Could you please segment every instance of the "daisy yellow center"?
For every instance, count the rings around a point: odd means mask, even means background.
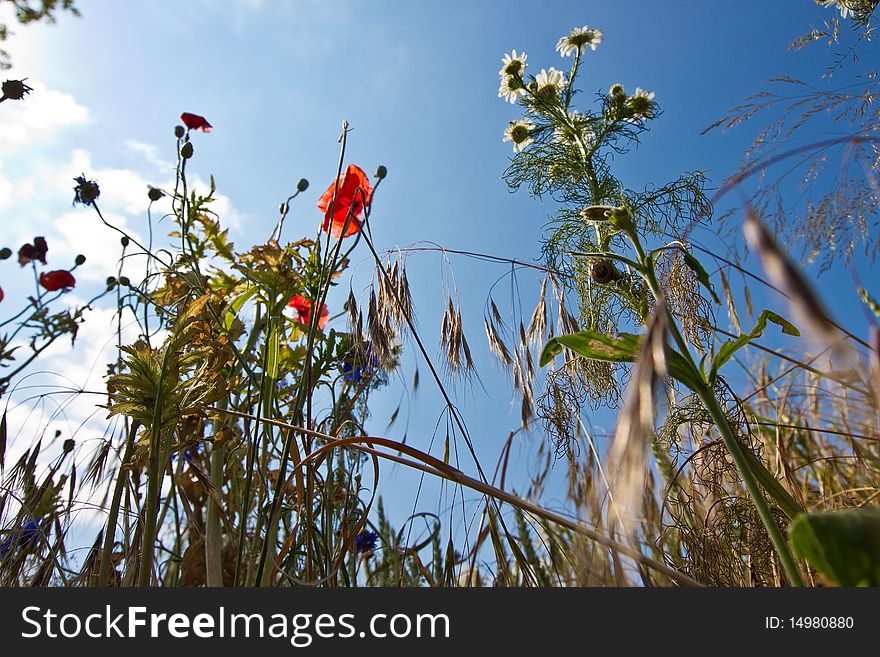
[[[529,128],[523,125],[515,125],[511,130],[511,138],[514,143],[518,144],[523,142],[527,140],[530,136],[530,132]]]
[[[558,92],[556,84],[546,84],[537,88],[536,94],[541,97],[546,98],[554,98]]]

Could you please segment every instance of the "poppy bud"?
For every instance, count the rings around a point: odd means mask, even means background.
[[[379,180],[384,179],[387,175],[387,168],[383,165],[379,165],[375,173],[375,177]]]
[[[123,236],[120,240],[120,242],[123,247],[127,247],[129,245],[130,241],[130,240],[127,236]]]
[[[301,178],[297,184],[297,191],[299,192],[303,192],[307,190],[309,186],[309,182],[306,178]]]
[[[64,440],[63,449],[64,453],[70,453],[75,447],[75,440],[71,438]]]
[[[154,202],[160,200],[165,194],[159,189],[153,187],[149,187],[148,196],[149,200]]]
[[[5,248],[0,249],[0,260],[4,260],[9,258],[12,254],[12,250],[7,247],[3,247]]]
[[[611,262],[607,260],[602,260],[593,264],[591,271],[591,276],[595,282],[604,285],[621,278],[619,273]]]
[[[194,152],[194,148],[191,142],[187,142],[182,146],[180,153],[183,159],[188,159],[192,157]]]
[[[75,265],[79,266],[83,265],[86,261],[86,257],[84,255],[80,254],[76,256],[75,261]]]
[[[119,284],[123,286],[130,286],[130,280],[128,277],[124,276],[120,276],[118,280]]]
[[[106,279],[106,283],[108,290],[114,288],[117,282],[117,280],[115,277],[111,276]]]
[[[183,137],[185,133],[185,130],[183,126],[179,125],[175,126],[174,131],[175,136],[179,139]]]
[[[288,209],[288,205],[285,201],[279,205],[279,212],[282,216],[283,215],[287,214],[289,207]]]

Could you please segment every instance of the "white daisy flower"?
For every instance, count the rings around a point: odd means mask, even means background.
[[[570,34],[559,39],[556,48],[559,52],[561,56],[565,57],[579,51],[583,52],[588,45],[594,52],[601,42],[603,34],[601,29],[591,29],[587,26],[573,28]]]
[[[523,53],[518,56],[514,49],[511,54],[505,54],[503,60],[503,65],[499,73],[501,79],[498,96],[506,100],[511,103],[516,103],[519,98],[525,94],[525,90],[522,81],[526,65],[527,54]]]
[[[853,15],[855,12],[847,5],[846,0],[817,0],[817,2],[826,8],[837,5],[843,19],[847,18],[852,11]]]
[[[646,91],[638,87],[631,97],[627,99],[626,104],[633,112],[636,117],[645,117],[651,114],[655,104],[653,100],[655,93]]]
[[[503,98],[512,104],[516,103],[519,98],[525,94],[525,88],[518,78],[509,75],[501,78],[501,81],[498,94],[499,98]]]
[[[516,50],[512,50],[511,54],[505,54],[502,61],[503,65],[499,73],[500,76],[511,75],[518,75],[523,78],[526,67],[527,54],[525,53],[517,54]]]
[[[542,69],[536,77],[534,85],[534,94],[542,98],[549,99],[556,98],[561,92],[565,84],[564,74],[552,67],[548,70]]]
[[[505,130],[503,141],[509,141],[513,143],[513,148],[514,152],[519,152],[534,141],[531,134],[536,125],[531,120],[525,119],[520,120],[511,121]]]

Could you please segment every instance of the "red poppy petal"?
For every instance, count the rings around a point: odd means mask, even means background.
[[[212,125],[202,116],[185,112],[181,114],[181,120],[188,129],[201,130],[207,133],[211,131]]]
[[[75,286],[76,282],[74,277],[69,271],[63,270],[57,270],[53,271],[40,273],[39,284],[48,291],[52,292],[67,288],[71,288]]]
[[[318,328],[323,330],[327,323],[329,318],[329,310],[325,303],[325,305],[322,308],[318,323]]]

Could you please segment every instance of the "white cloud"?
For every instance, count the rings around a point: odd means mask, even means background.
[[[173,162],[162,159],[158,154],[158,148],[154,145],[132,139],[129,139],[124,142],[126,148],[133,152],[142,154],[147,162],[154,166],[157,170],[164,174],[169,174],[174,172],[176,166]]]
[[[32,82],[27,82],[34,90],[21,101],[6,101],[3,105],[3,120],[0,124],[0,155],[8,155],[26,145],[45,140],[61,129],[74,125],[86,123],[89,119],[89,110],[78,103],[71,94],[49,89],[40,82]]]

